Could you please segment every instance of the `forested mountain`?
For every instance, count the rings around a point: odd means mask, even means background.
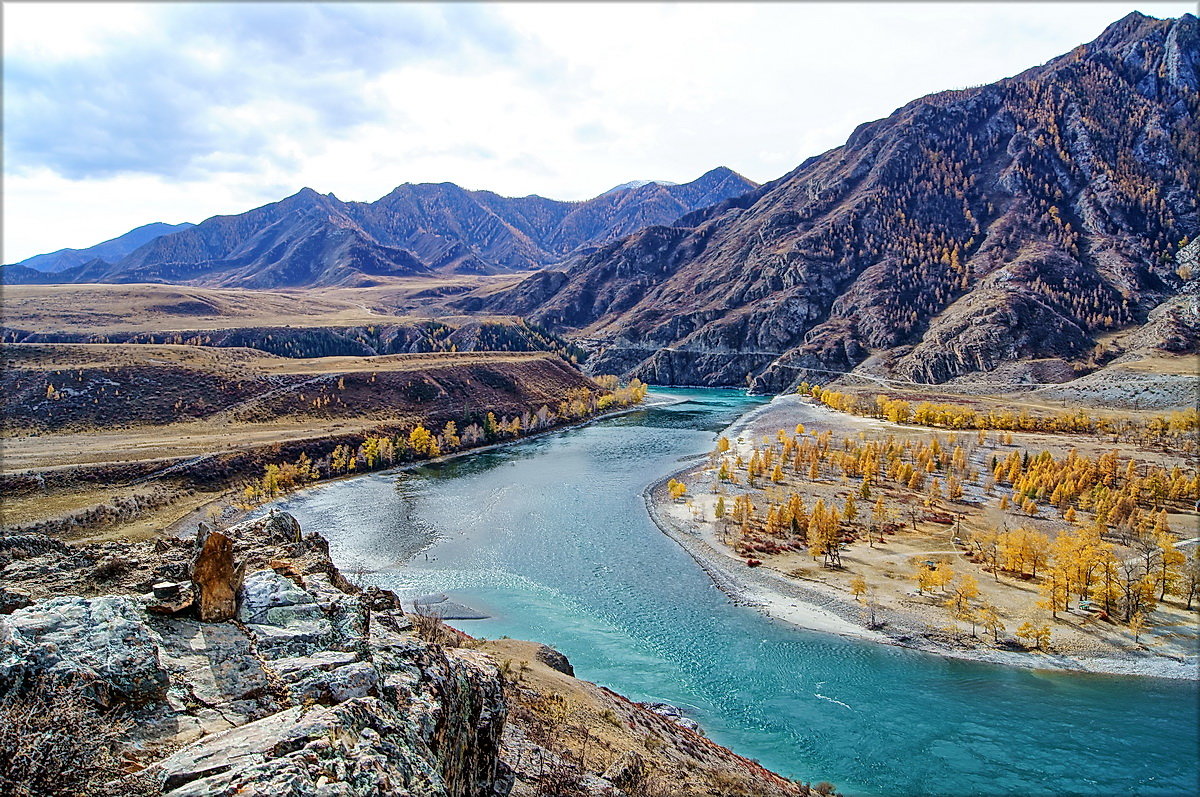
[[[213,217],[190,229],[159,237],[118,258],[96,258],[51,276],[9,266],[4,270],[7,282],[164,282],[226,287],[259,288],[372,284],[374,278],[443,272],[490,273],[536,268],[556,263],[583,247],[593,247],[651,224],[669,223],[687,213],[753,189],[755,184],[722,166],[688,184],[676,185],[651,182],[614,190],[584,202],[563,202],[535,196],[510,198],[484,191],[469,191],[451,183],[402,185],[374,203],[346,202],[307,188],[283,200],[237,215]]]
[[[770,390],[859,366],[922,382],[939,382],[1020,359],[1061,357],[1081,363],[1096,350],[1098,335],[1144,322],[1152,309],[1184,289],[1190,275],[1173,261],[1178,249],[1200,232],[1196,198],[1200,185],[1200,54],[1196,16],[1162,21],[1134,13],[1111,25],[1098,39],[1038,67],[990,85],[929,95],[856,129],[844,145],[806,161],[792,172],[748,194],[686,216],[673,226],[651,226],[571,262],[565,271],[542,271],[497,297],[466,297],[464,307],[524,314],[540,324],[581,337],[595,348],[591,366],[601,372],[632,374],[657,384],[747,384]]]
[[[21,261],[17,265],[43,272],[57,272],[93,261],[98,258],[109,261],[116,261],[155,238],[192,227],[191,223],[170,224],[155,222],[138,227],[122,235],[87,248],[79,249],[64,248],[51,253],[36,255]]]

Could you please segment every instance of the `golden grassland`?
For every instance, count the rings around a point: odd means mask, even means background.
[[[255,349],[241,347],[219,348],[183,344],[23,343],[5,345],[2,350],[7,367],[52,371],[72,371],[81,367],[98,368],[163,365],[179,365],[192,369],[226,373],[293,374],[322,374],[326,373],[412,371],[457,367],[462,365],[501,362],[523,362],[557,356],[547,352],[436,352],[386,355],[362,357],[344,356],[297,358],[282,357]]]

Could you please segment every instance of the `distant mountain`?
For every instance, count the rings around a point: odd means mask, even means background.
[[[122,258],[141,246],[163,235],[187,229],[195,225],[190,223],[170,224],[156,222],[138,227],[120,236],[84,249],[75,249],[65,248],[51,253],[36,255],[14,264],[42,272],[59,272],[72,267],[79,266],[97,259],[113,262]]]
[[[118,258],[95,259],[51,275],[31,276],[26,270],[5,269],[5,282],[161,282],[248,288],[367,285],[381,278],[438,272],[491,273],[532,269],[561,262],[573,253],[587,251],[650,224],[666,224],[692,211],[754,189],[756,184],[726,168],[718,168],[687,184],[645,183],[580,202],[563,202],[535,196],[509,198],[485,191],[469,191],[451,183],[402,185],[374,203],[349,202],[305,188],[291,197],[239,215],[213,217],[188,229],[154,239]]]
[[[860,368],[918,382],[941,382],[1022,359],[1063,358],[1083,366],[1102,353],[1105,333],[1142,324],[1156,306],[1180,292],[1189,273],[1176,274],[1175,252],[1200,233],[1200,49],[1195,15],[1162,21],[1135,13],[1110,26],[1099,38],[1045,64],[991,85],[930,95],[856,129],[844,145],[808,160],[788,174],[749,193],[690,214],[670,226],[654,225],[575,259],[563,270],[541,271],[499,296],[464,296],[462,307],[518,314],[588,342],[595,350],[589,365],[601,372],[631,374],[659,384],[746,385],[776,391],[803,379],[828,381],[841,371]]]
[[[670,181],[652,180],[636,180],[621,184],[603,193],[606,194],[624,190],[638,188],[651,184],[656,184],[666,186],[678,185]]]

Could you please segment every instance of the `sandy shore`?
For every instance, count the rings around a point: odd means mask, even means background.
[[[817,582],[796,580],[768,567],[751,568],[715,538],[709,524],[695,521],[667,493],[666,482],[703,469],[707,456],[694,457],[687,467],[648,486],[643,495],[650,517],[664,533],[684,548],[734,603],[753,607],[773,618],[804,629],[910,648],[938,655],[1002,665],[1041,669],[1200,680],[1200,658],[1193,656],[1172,657],[1153,652],[1112,651],[1111,655],[1083,656],[1048,652],[1000,650],[965,634],[952,634],[921,622],[918,616],[889,607],[877,607],[874,628],[869,627],[869,610],[844,593]],[[798,396],[781,396],[739,418],[723,434],[730,438],[755,435],[802,421],[808,427],[845,429],[847,425],[877,430],[885,427],[880,421],[841,414],[803,402]]]

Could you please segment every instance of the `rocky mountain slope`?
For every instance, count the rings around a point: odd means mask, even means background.
[[[291,197],[239,215],[213,217],[192,228],[155,239],[117,259],[97,258],[50,276],[36,273],[23,266],[4,267],[5,282],[163,282],[225,287],[253,288],[370,285],[384,278],[444,272],[493,273],[541,267],[556,263],[581,248],[593,247],[651,224],[669,223],[684,214],[751,190],[756,185],[722,166],[682,186],[651,183],[613,191],[583,202],[563,202],[535,196],[509,198],[485,191],[469,191],[451,183],[402,185],[374,203],[349,202],[305,188]]]
[[[1145,322],[1151,312],[1198,274],[1177,269],[1176,251],[1200,233],[1197,199],[1200,178],[1200,35],[1195,15],[1162,21],[1134,13],[1111,25],[1097,40],[998,83],[922,97],[885,118],[859,126],[844,145],[808,160],[790,173],[750,193],[689,215],[672,226],[652,226],[572,261],[566,270],[540,272],[499,296],[465,296],[462,307],[527,315],[538,323],[579,337],[596,350],[589,367],[667,384],[746,385],[776,391],[805,378],[822,382],[865,361],[897,378],[933,383],[992,370],[1006,361],[1059,357],[1086,368],[1100,336]]]
[[[15,265],[43,272],[59,272],[72,267],[79,266],[97,259],[114,262],[122,258],[139,247],[161,236],[190,228],[193,223],[170,224],[156,222],[138,227],[120,236],[83,249],[61,249],[51,253],[36,255],[21,261]]]
[[[506,795],[592,794],[755,795],[762,797],[811,794],[807,787],[786,780],[641,706],[567,676],[566,658],[542,647],[537,658],[554,665],[554,693],[528,664],[515,673],[463,636],[428,617],[406,615],[395,593],[352,584],[335,568],[321,534],[304,534],[290,514],[273,513],[222,531],[201,527],[195,541],[178,539],[69,546],[39,535],[0,536],[0,792],[18,797],[47,794],[146,795],[391,795],[413,797],[502,797]],[[565,690],[603,699],[613,761],[571,757],[559,740]]]

